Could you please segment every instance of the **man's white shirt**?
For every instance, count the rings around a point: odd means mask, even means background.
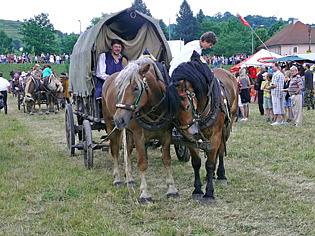
[[[106,59],[106,55],[105,53],[101,53],[99,56],[96,70],[96,77],[100,78],[100,79],[104,80],[110,75],[106,74],[106,62],[105,64]]]
[[[194,50],[195,51],[199,54],[201,55],[202,51],[202,49],[200,46],[200,42],[199,40],[195,40],[186,44],[182,49],[179,55],[174,57],[171,62],[170,65],[169,75],[171,76],[173,72],[181,63],[190,61],[190,60]]]
[[[2,77],[0,77],[0,91],[7,91],[8,89],[9,86],[10,88],[10,83],[5,79]]]

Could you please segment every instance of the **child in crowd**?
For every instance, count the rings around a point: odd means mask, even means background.
[[[267,122],[272,121],[273,119],[272,104],[270,91],[271,87],[272,74],[266,72],[263,74],[264,80],[261,85],[261,90],[263,90],[263,101],[264,113],[267,119]]]

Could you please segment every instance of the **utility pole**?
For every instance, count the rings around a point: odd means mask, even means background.
[[[309,46],[308,53],[311,53],[311,29],[312,31],[311,25],[308,25],[308,32],[309,42]]]

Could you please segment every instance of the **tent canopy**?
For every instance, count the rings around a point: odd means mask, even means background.
[[[140,57],[140,56],[147,47],[150,52],[159,62],[164,62],[168,68],[172,58],[170,49],[168,45],[165,37],[159,25],[158,21],[131,8],[129,8],[122,11],[108,15],[106,15],[94,26],[87,30],[80,36],[73,49],[71,56],[69,74],[71,90],[76,94],[84,97],[90,95],[94,87],[93,77],[96,67],[96,65],[99,54],[108,51],[111,47],[111,43],[112,39],[119,39],[123,42],[124,46],[123,54],[130,60],[135,60]]]
[[[297,61],[304,61],[310,63],[315,63],[315,53],[310,53],[308,54],[299,54],[287,56],[282,57],[271,60],[267,60],[270,62],[280,62]]]
[[[274,53],[264,49],[262,49],[257,52],[244,60],[238,64],[230,68],[231,73],[232,72],[236,72],[240,70],[240,68],[244,67],[255,66],[253,67],[264,66],[269,66],[270,64],[271,63],[267,61],[270,60],[281,57],[281,55]]]

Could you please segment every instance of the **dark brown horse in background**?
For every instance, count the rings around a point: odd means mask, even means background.
[[[230,73],[223,69],[215,69],[214,74],[215,78],[212,79],[211,72],[206,65],[197,60],[190,62],[181,64],[178,72],[172,75],[172,81],[175,85],[181,100],[186,99],[190,100],[191,104],[198,104],[192,113],[181,109],[179,116],[184,117],[189,120],[195,116],[200,128],[200,134],[197,138],[208,140],[211,146],[210,151],[205,151],[206,159],[205,167],[206,169],[206,193],[201,190],[202,185],[200,177],[201,159],[199,155],[199,150],[189,147],[194,174],[194,185],[193,198],[207,202],[214,200],[214,193],[213,180],[217,162],[219,158],[219,163],[216,174],[218,180],[226,181],[223,158],[226,151],[226,143],[230,135],[231,127],[236,119],[238,104],[238,88],[236,78]],[[187,137],[192,138],[189,133],[185,132],[182,134]]]
[[[148,158],[145,144],[153,138],[160,140],[162,147],[162,159],[166,172],[167,196],[177,196],[178,194],[172,174],[171,165],[170,147],[171,141],[172,119],[177,109],[172,109],[172,105],[166,94],[166,84],[155,64],[151,59],[143,58],[134,62],[130,62],[124,70],[109,77],[104,83],[102,93],[102,102],[103,115],[107,128],[107,132],[111,133],[115,127],[119,129],[110,139],[110,145],[111,153],[114,163],[114,172],[115,182],[120,181],[117,158],[118,157],[121,140],[121,129],[126,128],[132,132],[132,138],[138,155],[138,166],[140,173],[141,184],[140,185],[140,202],[145,202],[152,201],[151,195],[148,190],[146,178],[146,173],[148,166]],[[133,144],[130,138],[128,148],[129,160]]]

